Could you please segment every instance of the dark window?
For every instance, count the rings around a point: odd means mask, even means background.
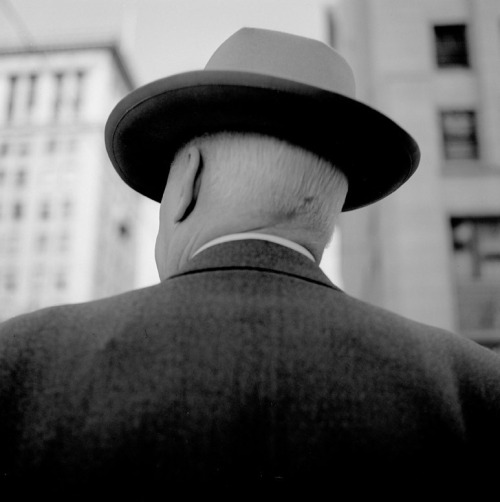
[[[485,275],[485,269],[490,263],[497,262],[495,267],[497,279],[500,281],[500,268],[500,216],[486,216],[484,217],[456,217],[451,219],[453,238],[453,248],[455,253],[462,252],[466,252],[470,261],[469,262],[468,274],[469,278],[479,278]]]
[[[54,109],[53,107],[54,115],[54,120],[59,118],[63,102],[63,85],[64,73],[55,73],[54,77],[55,79],[55,86]]]
[[[487,330],[498,330],[500,326],[500,216],[485,216],[481,217],[457,217],[451,218],[451,226],[453,241],[454,268],[455,282],[457,286],[459,326],[464,331]]]
[[[127,239],[130,237],[131,231],[129,224],[126,222],[120,222],[118,225],[118,234],[121,239]]]
[[[16,220],[18,220],[22,218],[23,214],[23,207],[21,203],[20,202],[16,202],[13,206],[13,218]]]
[[[17,86],[19,78],[17,75],[11,75],[9,78],[9,89],[8,93],[7,112],[7,122],[11,121],[14,115],[15,103],[17,91]]]
[[[445,159],[453,160],[454,159],[479,159],[479,151],[477,134],[476,113],[470,110],[449,110],[447,111],[441,111],[441,126]]]
[[[29,77],[29,81],[27,101],[27,111],[28,117],[32,112],[34,108],[35,102],[36,90],[36,86],[38,79],[38,75],[34,74],[30,74]]]
[[[26,182],[26,171],[22,170],[19,170],[16,175],[16,182],[17,186],[24,186]]]
[[[434,26],[436,57],[436,63],[439,68],[452,67],[469,67],[469,60],[467,43],[466,28],[465,24],[457,24],[455,25],[442,25]]]
[[[78,115],[81,109],[82,104],[83,100],[83,96],[85,77],[85,71],[78,71],[76,74],[76,86],[74,100],[73,104],[75,115]]]

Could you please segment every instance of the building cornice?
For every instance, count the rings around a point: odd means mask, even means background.
[[[16,47],[0,47],[0,57],[13,55],[48,54],[66,52],[99,51],[108,51],[111,55],[118,70],[123,78],[128,90],[133,90],[136,86],[135,79],[125,57],[119,47],[118,43],[111,41],[106,41],[102,42],[85,42],[66,44],[56,44]]]

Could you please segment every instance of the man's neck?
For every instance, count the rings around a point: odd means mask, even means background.
[[[302,229],[295,229],[283,224],[265,225],[257,218],[253,220],[247,218],[246,225],[242,225],[238,214],[234,214],[230,219],[227,214],[209,214],[204,218],[196,221],[196,225],[191,225],[182,229],[182,235],[176,234],[177,248],[180,242],[184,242],[175,258],[171,252],[175,265],[167,270],[167,277],[184,267],[196,252],[206,244],[214,240],[228,235],[244,233],[256,233],[274,236],[288,240],[305,248],[313,257],[316,263],[320,263],[326,243],[318,241],[317,235]],[[206,225],[206,221],[219,222],[218,226]]]

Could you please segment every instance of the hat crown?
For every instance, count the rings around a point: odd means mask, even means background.
[[[280,32],[269,30],[250,28],[242,28],[226,40],[215,52],[206,65],[205,70],[216,70],[257,73],[285,79],[309,85],[352,98],[355,96],[355,83],[352,69],[344,58],[329,46],[316,40]]]

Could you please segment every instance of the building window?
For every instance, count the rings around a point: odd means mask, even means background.
[[[32,114],[35,108],[37,84],[39,76],[34,73],[26,75],[19,75],[15,74],[10,76],[8,80],[7,103],[7,122],[11,122],[15,118],[19,118],[22,114],[25,118],[29,118]]]
[[[7,271],[5,275],[5,289],[8,291],[12,292],[16,290],[17,288],[17,278],[14,272],[12,271]]]
[[[14,118],[15,104],[19,79],[18,75],[11,75],[9,78],[9,83],[7,107],[7,122],[9,122]]]
[[[500,215],[496,216],[470,217],[457,217],[451,218],[451,226],[453,241],[454,272],[457,288],[459,326],[462,331],[473,331],[496,330],[500,329]]]
[[[40,218],[45,220],[49,219],[50,215],[50,204],[48,201],[44,201],[41,203],[40,210]]]
[[[53,153],[56,151],[58,144],[57,140],[55,139],[50,139],[47,141],[46,148],[48,153]]]
[[[62,290],[66,289],[67,285],[67,280],[66,275],[64,271],[61,271],[57,274],[55,283],[56,289],[61,290]]]
[[[34,74],[30,74],[28,78],[28,91],[26,105],[27,116],[30,117],[34,109],[36,93],[36,86],[38,79],[38,75]]]
[[[63,85],[64,74],[60,72],[54,74],[55,82],[55,92],[54,103],[53,107],[54,119],[57,120],[60,116],[64,96],[63,94],[64,90]]]
[[[131,229],[129,224],[125,221],[123,221],[118,223],[117,227],[118,231],[118,235],[122,240],[126,240],[130,237],[131,233]]]
[[[466,27],[464,24],[456,24],[454,25],[440,25],[434,26],[436,57],[436,63],[439,68],[462,67],[469,67],[469,60]]]
[[[444,155],[445,159],[451,160],[458,159],[479,159],[479,153],[477,133],[476,113],[471,110],[449,110],[447,111],[442,111],[440,116],[443,141]]]
[[[23,208],[22,203],[18,202],[15,202],[13,206],[13,218],[16,220],[20,220],[23,216]]]
[[[0,156],[7,156],[8,154],[9,148],[9,144],[7,143],[3,143],[0,147]]]
[[[83,101],[84,89],[85,79],[86,73],[82,70],[76,72],[76,78],[75,91],[73,105],[75,116],[78,116],[81,110]]]
[[[463,276],[469,279],[493,278],[500,283],[500,216],[486,216],[482,217],[455,217],[451,219],[452,230],[453,234],[453,248],[455,253],[463,253],[467,258],[466,268],[462,268]]]

